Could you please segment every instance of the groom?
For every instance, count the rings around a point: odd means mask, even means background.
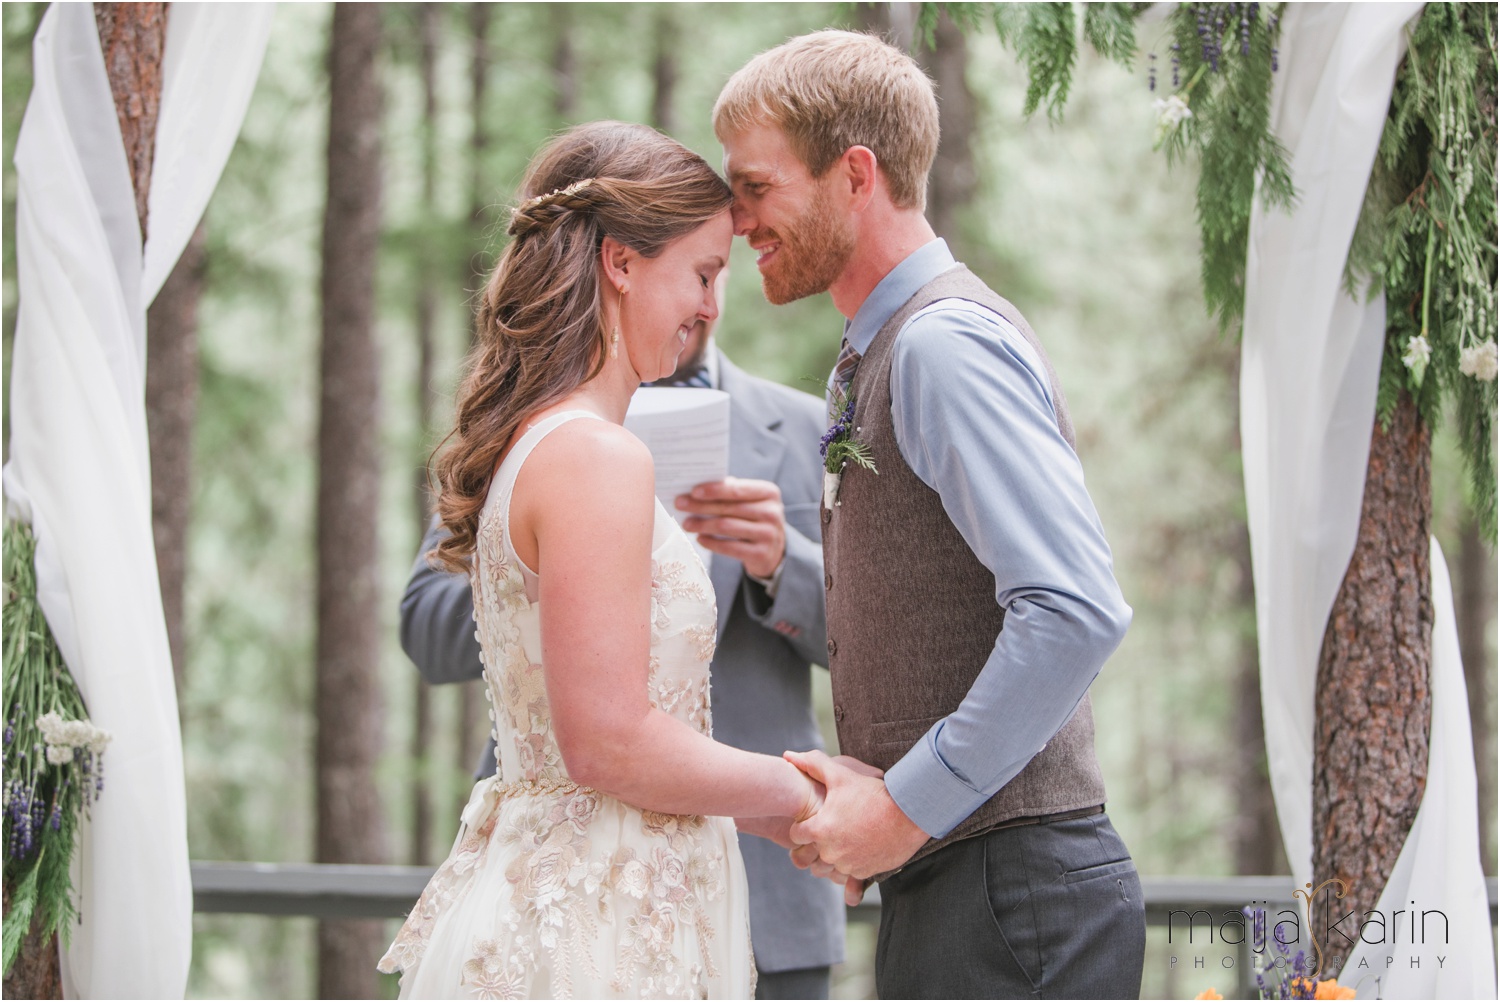
[[[851,437],[869,450],[874,469],[846,464],[833,506],[822,509],[829,662],[841,749],[877,769],[859,769],[815,752],[787,755],[828,787],[824,808],[792,831],[795,861],[818,872],[881,880],[882,907],[875,973],[880,997],[1136,997],[1145,949],[1140,883],[1128,852],[1103,811],[1105,793],[1094,750],[1088,686],[1123,637],[1131,616],[1113,577],[1110,552],[1083,481],[1064,398],[1046,353],[1020,313],[955,261],[923,217],[927,176],[938,146],[938,113],[931,83],[908,56],[869,35],[825,30],[792,40],[753,59],[726,84],[713,112],[734,197],[735,230],[758,251],[765,295],[778,305],[827,290],[847,323],[830,390],[855,401]]]

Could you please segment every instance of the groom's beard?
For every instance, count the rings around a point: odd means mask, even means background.
[[[855,240],[849,221],[838,216],[826,202],[815,197],[806,213],[780,230],[764,229],[754,231],[746,238],[752,245],[777,240],[781,244],[769,267],[761,270],[764,295],[771,304],[780,305],[826,291],[844,271],[853,255]]]

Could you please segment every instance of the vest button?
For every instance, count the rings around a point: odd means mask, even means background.
[[[834,707],[834,715],[836,721],[841,722],[845,717],[845,710],[841,705],[837,704]]]
[[[825,574],[825,589],[830,591],[833,586],[833,580],[830,574]]]
[[[828,508],[824,508],[822,512],[822,520],[825,524],[829,524],[831,522],[832,514]]]
[[[831,638],[827,642],[827,650],[830,656],[837,654],[837,642]]]

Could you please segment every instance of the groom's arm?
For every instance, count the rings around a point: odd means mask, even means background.
[[[957,710],[935,725],[887,774],[886,783],[896,804],[929,835],[941,838],[1014,778],[1069,719],[1104,663],[1121,642],[1132,616],[1114,577],[1111,554],[1076,454],[1059,432],[1047,371],[1031,345],[1003,318],[967,302],[949,301],[924,309],[898,343],[891,377],[895,434],[902,456],[920,479],[939,494],[947,514],[979,561],[995,575],[995,600],[1005,611],[1005,624],[986,663]]]
[[[977,558],[996,576],[995,600],[1006,612],[1005,624],[981,672],[956,710],[935,724],[885,776],[884,784],[828,779],[828,801],[821,813],[792,833],[800,841],[815,841],[824,861],[860,877],[897,867],[929,837],[941,838],[1009,782],[1068,720],[1100,668],[1121,640],[1132,616],[1114,579],[1111,558],[1076,456],[1058,430],[1045,368],[1028,343],[1002,319],[969,303],[949,300],[918,313],[898,343],[891,377],[893,422],[901,455],[921,480],[939,494],[946,512]],[[863,828],[858,841],[847,833]]]
[[[400,605],[400,640],[402,647],[427,682],[433,684],[467,681],[481,677],[480,646],[475,629],[471,588],[467,576],[435,568],[428,564],[425,556],[448,534],[435,521],[423,540]]]

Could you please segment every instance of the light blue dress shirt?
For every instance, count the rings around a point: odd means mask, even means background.
[[[906,323],[896,346],[890,378],[894,432],[901,456],[920,480],[939,494],[945,511],[979,561],[995,575],[995,596],[1007,616],[990,657],[956,711],[936,723],[885,776],[894,803],[931,837],[943,837],[1017,775],[1067,721],[1102,666],[1121,641],[1132,617],[1113,575],[1111,555],[1086,487],[1079,459],[1058,430],[1050,382],[1039,356],[1019,332],[995,312],[967,300],[946,299],[921,310]],[[844,330],[851,345],[863,355],[889,318],[923,286],[956,263],[944,241],[937,239],[916,250],[879,283]]]

